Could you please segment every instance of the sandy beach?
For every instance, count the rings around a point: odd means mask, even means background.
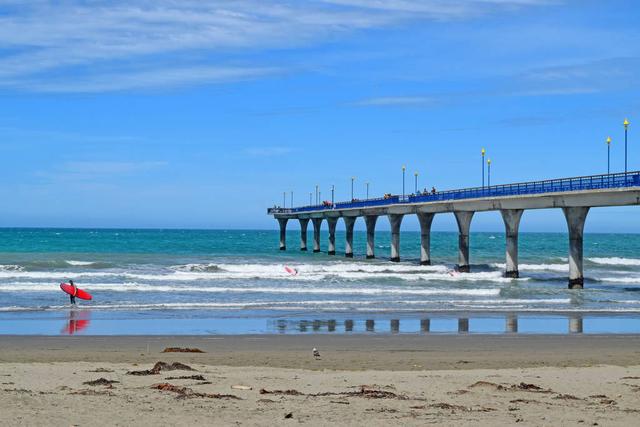
[[[342,336],[318,335],[314,336],[221,336],[197,337],[177,336],[51,337],[4,336],[0,338],[0,406],[5,425],[174,425],[178,424],[259,425],[288,423],[356,425],[490,424],[495,425],[633,425],[640,412],[640,336],[412,336]],[[168,347],[199,349],[202,353],[162,352]],[[311,349],[317,347],[321,357],[314,358]]]

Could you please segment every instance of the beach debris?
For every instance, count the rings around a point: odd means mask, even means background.
[[[516,388],[520,390],[535,391],[541,391],[544,389],[543,388],[533,384],[530,384],[522,382],[516,386],[512,386],[512,388]]]
[[[332,396],[357,397],[361,397],[373,399],[390,399],[407,400],[408,397],[388,391],[376,389],[371,389],[361,386],[360,390],[356,391],[340,392],[328,392],[312,393],[306,394],[294,389],[284,390],[268,390],[263,388],[258,391],[261,394],[288,395],[293,396],[323,397]]]
[[[191,388],[178,386],[168,383],[160,383],[151,386],[152,389],[154,389],[176,393],[178,395],[177,398],[201,398],[224,399],[243,400],[239,397],[234,395],[228,394],[208,393],[194,392]]]
[[[100,367],[93,370],[86,371],[86,372],[93,373],[113,373],[114,371],[110,369]]]
[[[170,353],[174,352],[183,353],[205,353],[205,352],[197,348],[191,348],[171,347],[167,347],[161,352],[164,353]]]
[[[297,396],[304,395],[304,393],[298,391],[293,389],[285,390],[268,390],[263,388],[259,390],[259,394],[267,394],[284,395],[288,395]]]
[[[231,387],[232,389],[241,390],[252,390],[252,388],[251,386],[241,385],[232,385]]]
[[[119,383],[119,381],[113,380],[109,380],[105,378],[100,378],[96,380],[83,382],[84,385],[96,386],[100,386],[100,385],[109,387],[111,388],[113,383]]]
[[[315,346],[312,350],[313,357],[316,359],[318,359],[322,356],[320,356],[320,353]]]
[[[261,398],[263,399],[259,399],[255,402],[262,403],[277,403],[277,402],[271,399]]]
[[[351,403],[347,401],[337,401],[333,400],[331,401],[330,402],[330,403],[339,404],[349,405]]]
[[[166,377],[167,380],[180,380],[180,379],[184,380],[189,379],[187,380],[207,381],[205,377],[201,375],[192,375],[190,376],[184,376],[170,377]]]
[[[511,403],[543,403],[541,402],[536,400],[528,399],[516,399],[508,401]]]
[[[558,394],[558,395],[553,397],[554,399],[569,400],[584,400],[580,398],[573,395],[567,394]]]
[[[293,413],[290,412],[290,413],[285,414],[284,418],[286,419],[290,419],[293,418]]]
[[[468,388],[492,388],[498,390],[503,390],[507,389],[503,386],[492,382],[480,380],[475,383],[468,386]]]
[[[107,390],[106,390],[84,389],[83,390],[79,390],[68,393],[71,395],[98,396],[114,396],[114,395],[111,391]]]
[[[127,375],[136,375],[140,376],[147,375],[158,375],[162,371],[181,370],[192,371],[196,370],[187,365],[183,364],[179,362],[175,362],[171,364],[164,362],[160,361],[155,364],[153,368],[149,370],[133,371],[127,372]]]

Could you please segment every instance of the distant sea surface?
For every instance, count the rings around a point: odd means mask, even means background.
[[[288,251],[279,252],[277,231],[200,230],[32,229],[0,229],[0,334],[15,333],[57,334],[76,327],[79,333],[164,333],[265,332],[280,330],[292,321],[300,332],[300,320],[320,319],[321,325],[341,324],[347,319],[361,320],[403,318],[408,326],[428,314],[436,318],[455,318],[470,312],[479,319],[509,313],[559,316],[588,315],[640,317],[640,235],[586,234],[584,244],[585,290],[568,290],[568,235],[557,233],[521,233],[519,245],[521,279],[504,279],[504,233],[471,233],[471,274],[454,274],[457,252],[457,233],[437,232],[432,233],[432,266],[419,266],[419,232],[401,233],[401,263],[388,263],[390,234],[383,231],[376,233],[376,260],[364,260],[366,233],[356,231],[354,239],[355,259],[344,259],[344,232],[337,232],[337,255],[318,254],[299,252],[299,232],[293,229],[287,236]],[[94,296],[93,301],[80,301],[77,308],[70,310],[68,297],[59,290],[59,283],[71,280]],[[294,277],[284,269],[287,265],[299,271]],[[218,319],[209,325],[204,319]],[[323,246],[327,241],[326,232],[322,237]]]

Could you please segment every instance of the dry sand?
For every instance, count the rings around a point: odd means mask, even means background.
[[[0,412],[3,425],[173,425],[199,424],[234,425],[328,424],[351,425],[514,425],[637,425],[640,417],[640,336],[343,336],[307,336],[146,337],[0,337]],[[157,361],[183,363],[196,370],[162,370],[152,375],[131,375],[127,372],[151,369]],[[161,353],[165,347],[186,347],[202,349],[206,353]],[[322,356],[317,361],[310,350],[317,346]],[[84,384],[96,380],[104,384]]]

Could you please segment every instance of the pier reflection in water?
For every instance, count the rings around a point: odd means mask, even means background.
[[[393,334],[404,333],[417,333],[421,334],[436,333],[466,334],[471,333],[504,333],[508,334],[527,333],[559,333],[580,334],[584,332],[582,314],[543,316],[536,317],[531,315],[519,316],[511,313],[503,316],[454,317],[438,315],[433,317],[390,319],[377,318],[351,319],[279,319],[272,323],[272,328],[281,333],[389,333]],[[518,321],[524,321],[526,326],[520,330]]]

